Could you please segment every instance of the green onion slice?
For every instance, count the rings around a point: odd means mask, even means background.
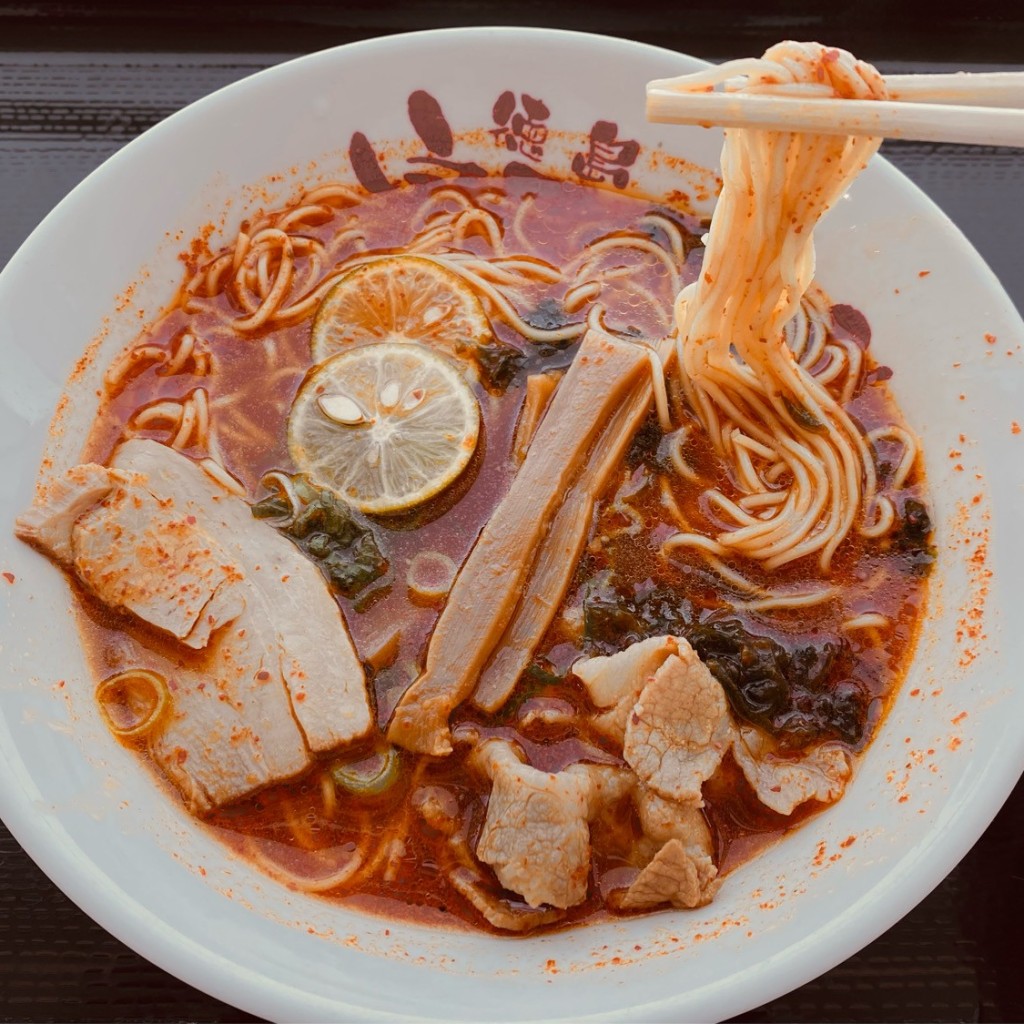
[[[398,750],[393,746],[388,747],[356,762],[337,764],[331,768],[330,773],[336,785],[356,796],[375,796],[383,793],[396,783],[400,773],[401,759]]]
[[[156,672],[146,669],[134,668],[109,677],[98,684],[95,695],[110,731],[120,739],[135,739],[148,735],[160,721],[170,706],[170,695],[166,680]]]

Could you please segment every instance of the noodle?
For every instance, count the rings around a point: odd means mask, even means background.
[[[205,311],[196,283],[202,280],[206,298],[223,288],[229,265],[233,274],[227,290],[244,314],[232,319],[212,307],[210,311],[234,330],[250,333],[274,324],[290,323],[309,315],[335,283],[356,267],[392,256],[391,251],[365,252],[366,240],[358,226],[344,227],[333,236],[329,246],[293,231],[311,222],[325,222],[334,212],[324,204],[334,193],[328,185],[305,195],[299,207],[266,217],[252,228],[240,230],[231,250],[216,257],[189,283],[186,310]],[[436,262],[460,276],[489,308],[526,339],[536,343],[558,344],[575,340],[586,330],[587,321],[554,328],[533,326],[516,306],[523,301],[519,290],[529,282],[555,283],[563,278],[561,269],[534,256],[503,254],[502,221],[463,188],[447,185],[434,190],[412,217],[425,226],[402,250]],[[563,296],[563,309],[569,315],[599,297],[603,283],[617,276],[627,276],[627,288],[647,304],[665,331],[672,325],[671,301],[660,299],[638,282],[629,267],[597,272],[591,280],[578,279],[611,252],[631,252],[645,258],[653,257],[664,265],[673,295],[678,289],[685,248],[679,228],[665,215],[650,213],[639,219],[638,228],[651,227],[666,235],[667,249],[642,230],[628,230],[601,237],[587,245],[578,260],[577,279]],[[533,194],[527,193],[519,204],[508,234],[525,242],[523,224]],[[476,235],[492,250],[490,257],[445,249]],[[661,387],[656,392],[661,423],[669,425],[667,392]],[[358,250],[339,260],[340,252],[351,242]],[[341,187],[338,197],[355,201],[354,193]]]
[[[682,426],[670,435],[668,439],[668,454],[673,467],[679,476],[693,483],[699,482],[699,474],[687,463],[682,454],[682,446],[686,444],[689,438],[690,430],[689,426]]]
[[[220,462],[211,457],[199,461],[200,467],[214,480],[230,492],[245,498],[247,494],[245,487],[226,470]]]
[[[130,378],[150,365],[165,361],[167,357],[166,351],[158,346],[150,345],[140,345],[124,351],[120,357],[108,367],[103,377],[104,387],[108,393],[115,393],[121,390]]]
[[[356,188],[338,183],[329,183],[318,187],[306,193],[303,199],[307,204],[322,203],[330,203],[340,201],[350,204],[356,204],[360,202],[362,197]]]
[[[569,313],[573,313],[579,310],[582,306],[596,298],[600,294],[601,286],[598,281],[589,281],[582,284],[576,285],[567,291],[563,299],[563,308]]]
[[[303,507],[303,503],[296,492],[294,483],[291,477],[281,471],[272,471],[265,474],[260,480],[261,486],[268,488],[275,487],[278,491],[279,495],[283,495],[287,499],[289,506],[289,510],[285,518],[281,519],[281,525],[286,526],[292,523]]]
[[[324,816],[327,818],[333,818],[337,810],[338,805],[336,785],[329,771],[325,772],[321,775],[320,784],[321,796]]]
[[[669,274],[673,293],[678,292],[680,285],[680,270],[671,253],[666,250],[646,234],[631,232],[620,232],[593,241],[588,245],[579,270],[580,275],[594,262],[610,252],[622,249],[632,250],[652,255],[665,266]]]
[[[453,227],[455,241],[465,240],[473,231],[474,227],[479,227],[482,231],[476,233],[482,233],[496,253],[501,249],[501,232],[499,224],[493,214],[478,208],[474,208],[465,211],[456,218]]]
[[[748,601],[733,602],[733,608],[751,611],[787,610],[812,607],[833,599],[839,595],[841,589],[837,587],[828,587],[815,592],[790,594],[784,593],[775,593],[765,598]]]
[[[734,570],[717,556],[730,553],[725,547],[712,539],[692,532],[682,532],[667,538],[660,549],[666,558],[677,548],[686,547],[700,551],[705,560],[722,579],[740,592],[755,595],[755,600],[733,602],[733,607],[750,611],[765,611],[779,609],[809,607],[822,603],[838,595],[840,588],[832,587],[804,593],[775,592],[765,589]],[[689,523],[672,494],[668,481],[662,477],[659,481],[662,504],[669,510],[677,524],[685,531],[689,531]]]
[[[330,207],[316,204],[309,204],[298,208],[287,214],[278,221],[278,227],[286,231],[297,225],[305,223],[321,223],[333,217],[334,212]]]
[[[903,450],[901,458],[892,477],[891,485],[893,489],[900,489],[905,483],[917,459],[918,448],[917,441],[909,431],[895,425],[891,425],[871,431],[867,436],[868,441],[874,448],[879,440],[891,440],[901,445]]]
[[[647,353],[651,372],[655,405],[660,424],[663,430],[667,432],[672,429],[672,422],[668,407],[664,367],[656,349],[649,349]]]
[[[680,293],[676,304],[679,362],[690,401],[722,457],[736,457],[727,440],[735,426],[773,453],[769,459],[759,454],[760,472],[747,465],[741,475],[746,490],[761,490],[787,473],[790,500],[774,505],[766,521],[753,527],[736,503],[722,504],[737,520],[717,536],[722,546],[774,568],[815,553],[821,570],[827,573],[836,550],[860,516],[865,518],[875,501],[875,471],[865,439],[825,384],[841,376],[838,368],[823,383],[810,373],[822,335],[806,312],[807,324],[791,328],[799,337],[792,350],[786,342],[787,326],[799,314],[814,273],[813,227],[877,150],[880,140],[745,130],[727,130],[722,159],[723,189],[711,224],[701,277]],[[703,90],[738,75],[748,76],[744,88],[776,93],[805,83],[814,94],[885,99],[885,84],[875,70],[844,52],[809,44],[784,43],[770,49],[762,60],[743,60],[675,80],[678,90]]]
[[[664,232],[669,241],[670,248],[677,264],[682,264],[685,259],[685,248],[682,235],[678,226],[667,216],[657,213],[648,213],[637,222],[639,227],[650,226],[658,228]]]
[[[190,396],[181,406],[181,416],[177,432],[170,443],[170,447],[180,450],[188,446],[197,422],[197,416],[194,402]]]
[[[168,424],[175,430],[180,423],[182,416],[182,403],[175,400],[165,400],[156,402],[144,407],[135,414],[132,425],[139,429],[147,429]]]
[[[174,338],[168,348],[145,343],[127,349],[108,367],[103,378],[104,388],[108,395],[115,395],[121,392],[133,377],[154,365],[159,367],[158,372],[163,376],[173,376],[184,372],[194,376],[206,376],[211,370],[211,358],[205,343],[199,341],[191,331],[183,331]]]
[[[521,198],[512,223],[511,234],[519,238],[522,242],[526,243],[526,237],[523,226],[525,219],[536,199],[536,195],[532,193],[527,193]]]
[[[841,628],[845,631],[853,631],[861,629],[875,629],[884,628],[889,625],[889,620],[884,616],[877,613],[864,613],[843,622]]]

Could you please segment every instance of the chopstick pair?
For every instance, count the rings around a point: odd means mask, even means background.
[[[731,127],[753,127],[767,130],[815,132],[821,134],[875,136],[909,140],[1024,147],[1024,72],[962,73],[885,76],[891,100],[863,100],[762,95],[742,92],[681,92],[689,76],[651,81],[647,86],[647,119],[654,122]]]

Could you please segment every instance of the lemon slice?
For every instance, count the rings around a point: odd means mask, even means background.
[[[393,256],[364,264],[344,276],[325,296],[314,319],[311,340],[312,355],[315,362],[320,362],[350,347],[371,342],[420,342],[448,354],[459,354],[491,340],[490,325],[479,299],[466,283],[448,269],[427,259],[413,256]]]
[[[458,371],[448,361],[420,345],[381,343],[345,351],[314,367],[295,398],[288,421],[288,445],[295,464],[319,486],[327,487],[364,513],[387,514],[415,507],[441,491],[456,479],[469,463],[479,439],[480,413],[476,398]]]

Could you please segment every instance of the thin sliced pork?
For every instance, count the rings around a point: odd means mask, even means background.
[[[622,745],[624,741],[627,721],[635,703],[647,682],[670,656],[678,653],[680,642],[675,636],[659,636],[635,643],[612,655],[582,659],[573,665],[572,672],[585,686],[593,703],[603,712],[594,718],[595,727]]]
[[[586,897],[590,863],[589,821],[607,806],[626,795],[634,784],[629,772],[608,766],[577,764],[557,773],[544,772],[522,763],[517,748],[506,740],[489,740],[474,755],[477,764],[493,783],[487,810],[476,852],[480,860],[492,866],[502,886],[520,895],[532,907],[548,905],[564,909],[581,902]]]
[[[643,688],[628,718],[622,754],[642,782],[667,799],[700,806],[702,785],[717,769],[733,738],[735,729],[725,692],[687,641],[678,639],[678,653],[668,657]]]
[[[570,369],[558,387],[509,492],[490,518],[458,576],[431,638],[424,672],[405,693],[395,711],[388,734],[392,742],[418,752],[442,756],[452,751],[448,718],[452,710],[471,693],[488,658],[501,641],[564,496],[582,470],[598,436],[649,365],[644,347],[592,330],[586,333]]]
[[[709,879],[705,866],[710,860],[694,854],[677,839],[672,839],[658,850],[656,855],[643,869],[627,890],[619,904],[622,909],[637,910],[650,908],[666,903],[685,909],[700,907],[710,902],[718,888],[714,865],[710,867],[711,875]]]
[[[703,813],[696,804],[666,799],[647,787],[638,785],[634,800],[642,830],[646,838],[656,845],[661,845],[672,839],[678,840],[685,845],[710,857],[713,851],[712,838]]]
[[[478,872],[465,865],[457,865],[447,874],[452,886],[495,928],[516,933],[526,932],[557,921],[563,916],[561,911],[553,908],[541,909],[512,909],[507,902],[488,890],[488,886]]]
[[[774,753],[771,739],[755,727],[743,726],[735,736],[732,747],[734,758],[762,803],[779,814],[790,815],[800,805],[812,799],[829,804],[841,797],[852,772],[850,755],[838,745],[819,745],[797,758],[781,757]]]
[[[620,905],[623,909],[641,909],[665,903],[684,908],[698,907],[710,902],[720,885],[712,857],[713,845],[711,834],[703,815],[695,805],[666,800],[644,786],[636,792],[635,802],[650,859],[623,896]]]

